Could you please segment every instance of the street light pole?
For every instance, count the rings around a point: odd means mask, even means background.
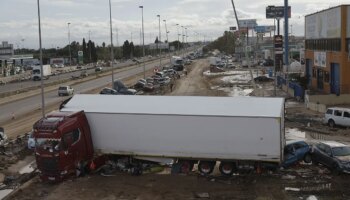
[[[40,4],[39,0],[37,0],[38,12],[38,19],[39,35],[39,41],[40,55],[40,59],[41,75],[41,93],[42,103],[41,107],[42,113],[42,117],[45,117],[45,106],[44,91],[43,76],[43,72],[42,51],[42,47],[41,32],[41,28],[40,11]]]
[[[145,75],[146,77],[145,72],[145,54],[144,39],[144,26],[143,11],[143,6],[139,6],[140,9],[141,7],[142,13],[142,28],[143,42],[143,60],[142,58],[143,62],[143,71],[144,79],[146,78]]]
[[[160,19],[160,15],[157,15],[157,16],[159,20],[159,35],[158,39],[159,37],[158,44],[159,51],[160,63],[159,67],[161,70],[161,56],[162,58],[161,53],[161,49],[160,45],[161,41],[161,34]]]
[[[179,44],[180,44],[179,37],[179,24],[176,24],[177,28],[178,42],[178,48],[177,49],[178,53],[177,53],[179,56],[179,47],[180,49]]]
[[[168,35],[169,31],[168,33],[167,27],[166,20],[163,20],[165,23],[166,37],[167,39],[168,49],[169,59],[170,57],[170,49]]]
[[[183,50],[182,48],[183,53],[183,57],[185,57],[184,54],[185,54],[184,49],[184,26],[180,26],[182,27],[182,38]]]
[[[112,87],[114,87],[114,64],[113,66],[114,60],[113,44],[112,24],[112,19],[111,4],[111,0],[109,0],[109,4],[110,18],[110,32],[111,48],[111,59],[112,75]]]
[[[90,64],[92,62],[91,51],[91,43],[92,45],[91,38],[91,32],[89,29],[89,56]]]
[[[70,24],[72,23],[68,22],[68,34],[69,48],[69,61],[70,59],[69,63],[71,66],[71,48],[70,33]]]
[[[185,47],[186,51],[188,47],[188,38],[187,31],[187,27],[185,27],[186,41],[186,49]]]

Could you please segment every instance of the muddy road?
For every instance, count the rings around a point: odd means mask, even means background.
[[[195,171],[185,175],[181,174],[174,175],[170,174],[170,169],[166,167],[162,172],[155,173],[147,173],[140,176],[133,176],[125,172],[117,172],[113,173],[108,176],[103,176],[99,173],[93,174],[80,178],[69,180],[59,184],[51,184],[43,183],[36,177],[24,185],[14,194],[7,199],[23,200],[30,200],[34,199],[45,200],[78,199],[93,200],[97,199],[106,200],[154,200],[203,199],[214,199],[225,200],[229,199],[252,200],[268,200],[272,199],[281,200],[285,199],[292,200],[308,199],[309,200],[350,199],[350,191],[348,188],[349,180],[349,175],[333,175],[325,167],[301,163],[291,168],[285,169],[281,169],[275,172],[265,172],[261,175],[257,174],[237,174],[229,178],[221,176],[216,167],[213,176],[207,177],[202,176]],[[205,58],[201,60],[196,60],[192,65],[187,68],[188,74],[177,80],[172,91],[168,90],[163,95],[186,95],[209,96],[227,96],[229,93],[224,90],[216,90],[214,86],[217,84],[218,78],[207,77],[203,75],[203,72],[208,69],[208,62]],[[287,115],[292,119],[297,119],[303,110],[300,106],[296,111],[291,108],[287,109]],[[292,128],[305,126],[305,124],[297,121],[286,122],[286,126]],[[313,116],[318,114],[310,112],[303,117]],[[323,126],[313,122],[312,125],[322,127]],[[272,88],[268,85],[264,86],[268,88]],[[280,90],[279,94],[284,94]],[[28,125],[33,123],[28,121]],[[332,138],[332,134],[328,137]],[[23,119],[24,122],[28,120]]]

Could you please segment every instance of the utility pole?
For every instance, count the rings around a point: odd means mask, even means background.
[[[111,0],[109,0],[109,4],[110,18],[110,32],[111,48],[111,60],[112,76],[112,88],[114,85],[114,59],[113,44],[112,26],[112,19],[111,4]]]
[[[70,64],[69,62],[70,66],[72,64],[71,59],[71,49],[70,34],[70,24],[72,23],[68,23],[68,34],[69,48],[69,54]]]
[[[89,58],[90,64],[92,62],[91,49],[91,43],[92,45],[91,38],[91,30],[89,30]]]
[[[176,24],[177,28],[178,42],[178,48],[177,49],[178,53],[177,53],[179,56],[179,47],[180,49],[179,44],[180,46],[179,35],[180,35],[179,32],[179,24]]]
[[[170,50],[169,41],[168,36],[168,32],[169,34],[167,27],[166,20],[162,20],[165,22],[166,37],[167,38],[168,52],[170,61],[171,61]]]
[[[161,63],[162,65],[161,60],[161,56],[162,58],[161,51],[161,45],[160,47],[161,41],[161,32],[160,19],[160,15],[157,15],[157,16],[159,19],[159,35],[158,39],[159,37],[158,42],[159,53],[160,63],[159,67],[161,70]]]

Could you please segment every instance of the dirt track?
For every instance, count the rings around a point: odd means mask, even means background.
[[[316,195],[318,200],[339,199],[350,199],[350,192],[348,189],[348,175],[333,176],[324,168],[320,166],[299,165],[292,169],[287,170],[272,174],[258,175],[240,175],[229,178],[221,178],[217,172],[214,176],[208,178],[200,176],[194,172],[189,175],[151,174],[145,174],[141,176],[134,176],[124,173],[116,173],[110,177],[106,177],[96,174],[54,185],[41,183],[38,178],[34,179],[11,198],[17,200],[28,199],[50,200],[77,199],[92,200],[96,199],[109,200],[127,200],[131,199],[144,200],[159,200],[166,199],[170,200],[185,199],[197,199],[199,195],[209,195],[210,199],[241,199],[247,200],[254,199],[261,200],[274,199],[278,200],[287,199],[306,199],[312,195]],[[219,92],[210,90],[210,82],[201,75],[207,64],[206,60],[199,60],[189,68],[189,74],[177,81],[175,89],[170,95],[190,95],[223,96],[226,94]],[[286,188],[298,189],[301,191],[287,191]]]

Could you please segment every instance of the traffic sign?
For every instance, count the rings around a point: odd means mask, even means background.
[[[266,7],[266,18],[268,19],[279,18],[283,18],[284,16],[284,6],[270,6]],[[288,6],[288,18],[291,18],[291,8],[292,7]]]

